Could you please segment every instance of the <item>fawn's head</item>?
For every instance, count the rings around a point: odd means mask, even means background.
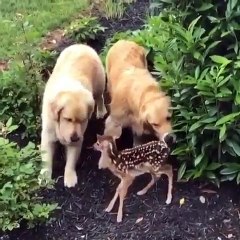
[[[112,159],[116,158],[116,157],[118,153],[115,142],[114,138],[112,136],[102,135],[102,136],[97,134],[97,140],[93,146],[94,149],[101,152],[102,154],[106,154],[106,155],[101,157],[99,161],[99,169],[106,168],[108,168],[112,166]]]
[[[109,155],[114,156],[117,154],[116,143],[115,145],[115,140],[112,136],[102,135],[98,135],[97,133],[97,140],[93,146],[95,150],[102,152],[107,152]]]

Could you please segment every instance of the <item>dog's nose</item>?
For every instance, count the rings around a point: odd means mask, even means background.
[[[170,134],[166,134],[163,139],[166,143],[167,145],[171,145],[176,142],[176,135],[172,133]]]
[[[76,142],[80,140],[78,139],[80,139],[76,133],[74,133],[71,137],[71,142]]]

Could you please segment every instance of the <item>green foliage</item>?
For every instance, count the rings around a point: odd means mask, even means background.
[[[84,42],[87,40],[94,40],[97,34],[98,34],[105,31],[105,28],[100,25],[97,18],[93,17],[83,17],[85,18],[77,19],[70,24],[66,31],[68,36],[78,42]]]
[[[23,221],[27,222],[30,227],[35,223],[49,218],[49,214],[58,206],[55,204],[50,204],[42,203],[40,198],[37,193],[41,188],[51,187],[44,185],[39,186],[38,180],[38,176],[40,172],[40,163],[41,163],[39,151],[37,151],[34,144],[30,143],[25,147],[21,149],[18,148],[16,144],[6,139],[7,134],[18,127],[12,124],[12,119],[10,118],[4,126],[1,122],[0,131],[0,203],[0,230],[4,231],[13,229],[19,227],[21,222]]]
[[[238,15],[238,6],[232,3],[230,8],[230,1],[211,6],[213,12],[209,13],[209,7],[204,16],[195,13],[197,1],[169,1],[163,2],[173,2],[179,3],[178,10],[174,8],[165,10],[158,16],[150,17],[144,29],[130,33],[121,33],[114,37],[109,46],[123,36],[135,41],[149,49],[148,59],[154,64],[154,74],[160,81],[160,85],[172,97],[174,130],[177,135],[177,145],[171,154],[175,155],[181,164],[179,169],[178,178],[193,179],[201,177],[208,179],[218,185],[223,181],[236,179],[240,183],[240,170],[239,166],[240,146],[239,140],[240,136],[239,122],[240,116],[240,86],[239,79],[240,75],[239,66],[239,43],[234,36],[238,30],[238,25],[234,24],[236,15]],[[214,17],[218,19],[218,24],[212,20],[205,23],[204,18],[208,18],[215,11]],[[224,16],[218,16],[218,7],[224,9],[224,3],[226,8]],[[207,7],[205,4],[200,10],[204,12]],[[183,3],[188,2],[187,8]],[[231,25],[231,33],[229,28]]]
[[[107,0],[104,3],[104,11],[107,19],[113,18],[117,18],[120,19],[122,17],[125,10],[125,7],[123,1]]]
[[[109,19],[113,18],[118,19],[122,18],[126,8],[127,4],[130,4],[136,1],[137,0],[106,0],[102,2],[102,10],[104,11],[105,15],[106,18]]]

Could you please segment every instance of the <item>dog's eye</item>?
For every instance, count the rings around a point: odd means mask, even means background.
[[[152,123],[151,125],[155,127],[156,127],[160,126],[156,123]]]
[[[167,119],[168,122],[169,120],[170,122],[171,118],[169,115],[166,119]]]

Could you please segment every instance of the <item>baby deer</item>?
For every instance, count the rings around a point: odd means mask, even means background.
[[[145,173],[150,173],[152,177],[151,181],[142,190],[137,193],[138,195],[142,195],[146,193],[154,184],[161,176],[163,174],[167,175],[168,179],[168,190],[166,204],[170,204],[172,199],[172,194],[173,172],[171,165],[167,164],[167,160],[170,152],[170,149],[164,141],[154,141],[128,149],[122,151],[118,151],[115,142],[114,138],[110,136],[103,136],[97,135],[97,141],[94,145],[94,149],[101,152],[101,156],[99,162],[99,169],[103,168],[107,168],[116,176],[121,179],[121,181],[117,188],[114,196],[105,211],[109,213],[112,209],[119,195],[119,205],[117,217],[117,222],[121,222],[123,214],[123,202],[126,195],[129,187],[137,176],[141,175]]]

